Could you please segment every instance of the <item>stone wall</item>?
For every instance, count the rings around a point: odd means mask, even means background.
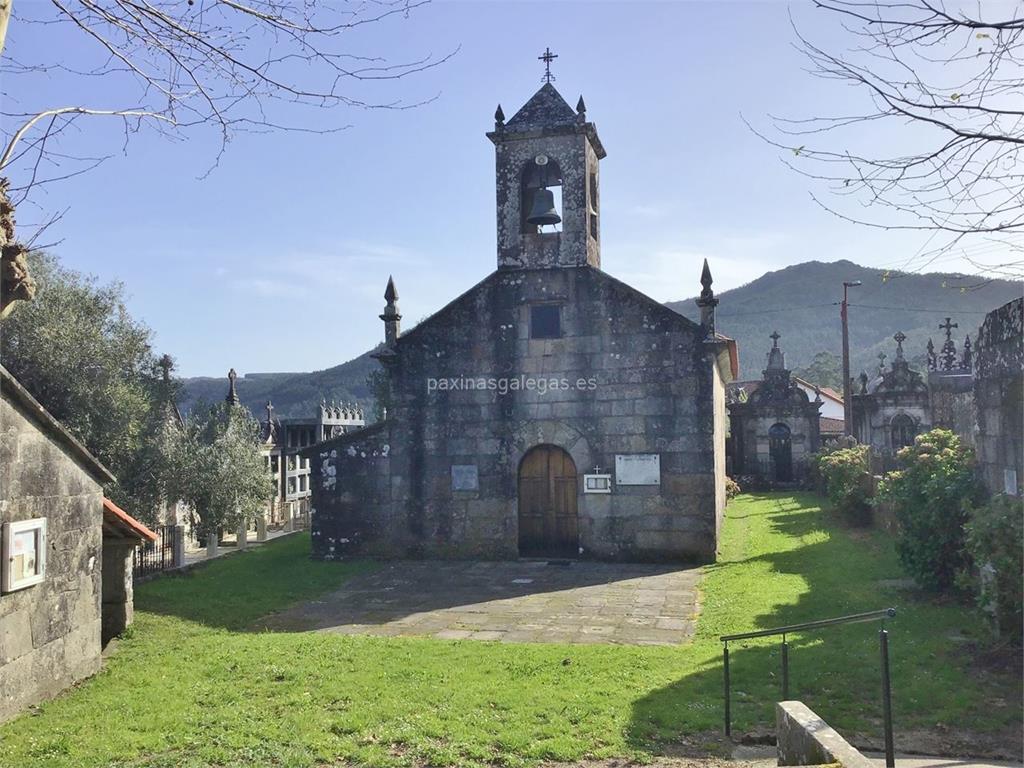
[[[872,768],[873,763],[805,705],[798,701],[785,701],[776,703],[777,762],[779,766],[837,765],[846,768]]]
[[[102,487],[61,445],[53,440],[9,398],[6,378],[0,404],[0,516],[4,522],[43,517],[47,518],[47,545],[46,578],[42,583],[0,596],[0,722],[24,708],[54,695],[75,682],[95,673],[100,668],[101,630]]]
[[[394,553],[395,548],[390,540],[393,531],[399,528],[392,520],[390,454],[390,424],[383,422],[363,430],[327,441],[309,450],[312,494],[311,523],[312,548],[314,557],[330,560],[342,559],[351,554],[385,555]],[[345,477],[344,487],[338,485],[338,479]]]
[[[376,537],[371,543],[362,532],[366,550],[393,556],[513,558],[518,556],[517,474],[521,458],[535,445],[550,444],[568,451],[577,467],[579,544],[584,557],[629,560],[683,559],[712,561],[724,495],[724,385],[715,379],[720,342],[704,342],[704,329],[594,268],[499,271],[401,338],[390,361],[392,401],[386,432],[338,439],[314,448],[314,514],[318,556],[327,556],[354,539],[339,519],[353,520]],[[597,466],[612,472],[617,454],[659,454],[661,485],[614,486],[611,495],[582,493],[583,474]],[[530,339],[530,305],[557,302],[562,308],[562,338]],[[452,465],[476,465],[478,487],[473,490],[452,490]],[[569,384],[567,388],[499,390],[524,377]],[[330,490],[323,482],[332,467],[332,461],[337,484]],[[460,381],[459,386],[437,386],[440,380]],[[388,446],[388,456],[373,456]]]
[[[982,478],[991,493],[1013,492],[1019,496],[1024,473],[1024,417],[1022,379],[1024,372],[1024,299],[1017,299],[989,313],[979,330],[975,347],[975,373],[974,396],[977,413],[977,457]]]

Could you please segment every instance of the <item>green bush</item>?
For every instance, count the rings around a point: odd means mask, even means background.
[[[979,578],[967,580],[974,589],[980,606],[985,610],[991,612],[1001,635],[1018,644],[1022,641],[1022,623],[1024,619],[1022,608],[1022,581],[1024,577],[1024,504],[1018,499],[1001,495],[995,497],[987,504],[970,510],[968,521],[965,526],[967,552],[972,559]]]
[[[898,526],[896,549],[905,571],[923,588],[935,590],[945,590],[953,586],[957,576],[970,562],[965,548],[964,531],[968,510],[979,498],[979,486],[975,479],[973,450],[961,444],[957,435],[948,430],[936,429],[916,437],[914,445],[901,449],[898,456],[904,468],[887,474],[880,483],[878,498],[891,504]]]
[[[855,445],[850,447],[823,452],[816,457],[816,468],[824,481],[827,495],[835,509],[839,511],[848,522],[858,525],[870,523],[870,500],[869,448],[865,445]]]
[[[725,486],[726,499],[733,499],[741,493],[741,489],[738,483],[732,477],[726,477]]]

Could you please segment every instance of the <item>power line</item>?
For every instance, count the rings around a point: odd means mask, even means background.
[[[977,314],[984,315],[989,313],[987,311],[969,310],[964,310],[952,308],[940,309],[909,307],[897,307],[870,305],[863,305],[850,303],[849,307],[899,311],[929,312],[940,313],[946,313],[950,315],[963,314]]]
[[[840,302],[834,302],[826,304],[811,305],[796,307],[789,307],[769,309],[746,312],[734,313],[725,313],[719,312],[717,316],[719,319],[779,312],[785,312],[820,308],[838,306]]]

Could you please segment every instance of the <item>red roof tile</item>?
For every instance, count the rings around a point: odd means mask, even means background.
[[[113,531],[125,538],[134,538],[147,541],[156,541],[157,535],[141,522],[130,516],[109,499],[104,497],[103,502],[104,512],[103,510],[104,529]]]

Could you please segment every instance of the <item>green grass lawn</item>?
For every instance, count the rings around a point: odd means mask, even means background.
[[[889,539],[882,533],[849,531],[819,509],[815,496],[777,494],[740,497],[729,506],[718,563],[705,569],[702,612],[694,642],[681,647],[646,647],[530,645],[243,631],[260,616],[332,589],[368,564],[311,563],[305,537],[293,537],[214,563],[186,577],[158,579],[136,590],[136,623],[98,677],[0,728],[0,766],[321,766],[353,761],[379,766],[420,764],[528,766],[539,762],[616,756],[644,759],[678,750],[680,742],[708,746],[722,722],[721,635],[896,605],[900,616],[890,624],[896,729],[947,727],[994,733],[1012,728],[1021,721],[1019,675],[974,667],[966,650],[981,633],[978,615],[966,606],[931,601],[878,584],[901,576]],[[842,732],[878,732],[879,690],[877,626],[857,625],[791,637],[792,697],[803,699]],[[735,732],[770,729],[779,686],[777,645],[755,640],[732,648]]]

